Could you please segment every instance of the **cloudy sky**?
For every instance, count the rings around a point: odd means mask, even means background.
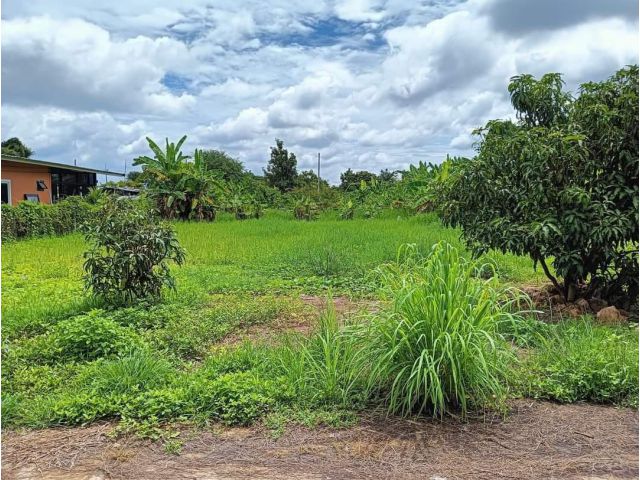
[[[335,182],[344,168],[373,170],[402,168],[420,160],[440,162],[446,154],[470,154],[472,129],[493,118],[508,117],[511,113],[505,86],[510,76],[520,73],[564,72],[568,88],[574,89],[583,81],[604,79],[625,64],[638,63],[638,4],[636,0],[430,0],[280,0],[212,1],[144,0],[110,1],[58,0],[2,0],[2,139],[18,136],[37,153],[34,157],[122,171],[136,156],[147,153],[145,136],[175,139],[187,133],[187,151],[197,147],[223,149],[244,162],[253,172],[261,172],[276,137],[299,156],[299,168],[313,168],[318,151],[323,155],[323,175]]]

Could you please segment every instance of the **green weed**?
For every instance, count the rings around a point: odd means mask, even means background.
[[[622,327],[614,328],[595,324],[587,318],[578,320],[568,320],[556,325],[549,325],[545,342],[540,342],[537,348],[527,353],[513,376],[515,385],[523,395],[534,398],[541,398],[564,402],[586,401],[598,403],[611,403],[638,406],[638,335],[636,327]]]

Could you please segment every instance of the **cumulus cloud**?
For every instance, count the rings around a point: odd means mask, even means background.
[[[141,36],[121,41],[113,40],[108,31],[86,21],[74,19],[58,21],[44,16],[34,18],[3,21],[2,42],[2,91],[4,103],[20,105],[46,105],[85,111],[100,110],[138,112],[143,115],[149,113],[177,113],[193,105],[196,100],[189,94],[173,94],[160,82],[167,72],[192,66],[188,51],[184,44],[166,37],[150,38]]]
[[[491,0],[481,7],[481,12],[489,17],[493,26],[498,30],[513,35],[519,35],[536,31],[542,31],[555,30],[593,20],[616,18],[626,20],[633,23],[637,23],[638,17],[638,2],[630,0],[565,0],[561,1],[551,0]]]
[[[352,0],[324,1],[284,0],[235,2],[222,0],[213,7],[205,0],[163,2],[162,8],[150,0],[119,2],[68,0],[64,2],[36,1],[3,3],[2,40],[2,91],[4,135],[19,136],[42,157],[62,161],[78,158],[94,166],[117,168],[147,150],[145,136],[176,139],[184,133],[189,135],[187,147],[221,148],[243,160],[252,171],[261,172],[276,137],[298,156],[301,168],[314,168],[317,151],[322,153],[324,175],[334,182],[345,168],[376,170],[402,168],[417,160],[440,162],[447,154],[472,155],[472,130],[490,119],[512,116],[506,86],[511,76],[520,73],[542,74],[553,70],[564,73],[568,88],[575,89],[581,82],[603,79],[626,64],[638,62],[637,4],[622,0],[599,1],[445,0],[416,2],[408,0]]]

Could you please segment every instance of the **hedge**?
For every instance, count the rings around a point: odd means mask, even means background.
[[[97,206],[89,203],[81,197],[68,197],[57,203],[50,205],[23,201],[14,206],[4,204],[1,208],[1,233],[2,241],[6,241],[24,238],[54,235],[62,235],[76,231],[80,226],[96,212]]]

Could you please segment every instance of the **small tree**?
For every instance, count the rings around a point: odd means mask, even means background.
[[[200,153],[207,169],[221,178],[226,181],[239,182],[243,177],[245,170],[242,162],[233,158],[225,152],[220,150],[202,150]]]
[[[448,181],[442,211],[445,222],[462,228],[464,237],[476,255],[491,249],[531,256],[567,300],[574,300],[579,292],[586,297],[597,295],[626,308],[638,297],[638,66],[632,66],[619,71],[605,82],[583,84],[576,101],[563,91],[559,74],[548,74],[537,80],[527,75],[513,77],[509,90],[519,122],[493,120],[477,132],[480,136],[477,156],[468,162],[460,163]],[[553,268],[563,282],[552,273],[545,261],[553,257]]]
[[[341,172],[340,178],[341,182],[339,188],[343,190],[355,190],[359,188],[363,182],[369,183],[376,178],[377,181],[377,176],[373,173],[366,171],[359,171],[355,172],[349,169],[342,173]]]
[[[276,139],[276,147],[271,147],[271,156],[267,168],[264,172],[269,185],[278,189],[283,192],[292,190],[296,186],[297,170],[297,160],[295,154],[289,152],[284,148],[282,140]]]
[[[174,231],[168,224],[158,222],[149,209],[136,200],[114,198],[106,202],[97,216],[85,228],[85,236],[91,248],[84,254],[85,286],[94,296],[113,304],[130,303],[139,299],[147,299],[156,300],[160,298],[162,287],[175,288],[175,283],[169,268],[169,262],[173,261],[179,265],[183,264],[186,254],[179,244]]]
[[[6,140],[1,143],[1,150],[3,154],[11,155],[24,158],[29,158],[33,153],[33,151],[23,143],[18,137],[13,137],[7,140]]]

